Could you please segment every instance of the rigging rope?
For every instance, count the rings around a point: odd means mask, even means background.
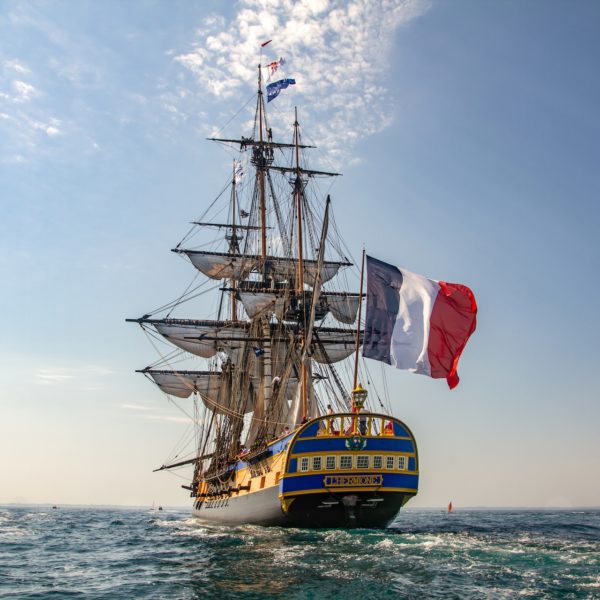
[[[213,136],[214,137],[220,134],[223,129],[229,125],[251,101],[253,101],[256,96],[256,95],[253,91],[253,93],[250,97],[244,104],[221,128],[217,129]]]

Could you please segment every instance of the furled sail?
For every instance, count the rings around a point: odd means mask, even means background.
[[[356,333],[351,330],[329,328],[325,329],[315,330],[313,340],[311,346],[311,358],[320,363],[333,363],[341,361],[348,357],[355,351],[356,341],[355,337]],[[362,331],[361,333],[361,343],[362,341]]]
[[[281,320],[284,314],[285,306],[285,300],[281,291],[277,290],[262,290],[258,291],[238,291],[238,296],[248,316],[253,318],[261,314],[267,316],[274,315]],[[316,318],[322,318],[327,312],[331,312],[332,316],[341,323],[352,324],[356,321],[360,295],[356,293],[338,292],[322,292],[320,296],[324,304],[325,312]]]
[[[182,253],[186,254],[194,266],[207,277],[218,280],[223,279],[243,279],[258,265],[258,257],[254,256],[247,256],[224,253],[209,252],[175,249],[174,252]]]
[[[159,388],[166,393],[181,398],[186,398],[195,392],[199,393],[202,397],[217,398],[221,382],[221,373],[210,371],[185,371],[163,370],[145,369],[140,372],[150,375]]]
[[[247,337],[248,323],[241,321],[201,321],[167,319],[163,320],[148,320],[162,336],[178,347],[191,353],[206,358],[211,358],[219,351],[227,353],[232,359],[237,357],[237,351],[243,350],[243,343]]]
[[[239,411],[239,407],[235,405],[234,396],[224,383],[223,374],[217,371],[188,371],[143,369],[142,373],[150,375],[159,388],[165,393],[182,398],[187,398],[193,393],[198,393],[206,406],[220,414],[226,414]],[[244,414],[250,412],[253,407],[252,396],[250,392],[247,396],[247,401],[243,409]]]
[[[213,279],[242,279],[248,276],[252,271],[263,272],[280,280],[288,279],[296,274],[298,260],[293,258],[269,256],[264,259],[257,255],[245,255],[181,249],[173,249],[174,252],[186,254],[194,266],[205,275]],[[321,273],[322,281],[326,282],[333,278],[341,267],[349,266],[353,263],[336,261],[324,261]],[[317,268],[317,260],[303,260],[304,280],[310,286],[314,285]]]
[[[330,292],[323,292],[322,295],[325,299],[330,312],[338,321],[347,324],[353,324],[356,320],[360,299],[360,295],[356,293],[338,292],[340,293]]]
[[[270,342],[274,363],[286,360],[291,334],[297,333],[294,328],[271,326],[272,336],[268,338],[252,337],[249,330],[250,323],[242,321],[201,321],[181,319],[169,319],[159,320],[149,319],[141,322],[152,324],[161,335],[176,346],[193,354],[209,359],[219,351],[227,353],[234,364],[244,349],[244,342],[249,342],[259,353],[263,344]],[[311,346],[311,356],[315,361],[325,363],[334,363],[350,356],[355,349],[355,332],[348,329],[323,327],[316,330]]]
[[[252,318],[262,314],[266,316],[274,315],[281,319],[284,309],[285,300],[281,292],[261,291],[239,291],[238,296],[248,316]]]

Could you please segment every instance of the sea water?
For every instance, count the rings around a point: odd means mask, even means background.
[[[458,510],[450,514],[431,510],[405,510],[386,530],[317,530],[207,525],[190,517],[190,510],[170,509],[155,512],[149,509],[0,506],[0,598],[37,599],[53,598],[118,599],[155,598],[175,599],[212,598],[361,599],[374,598],[600,598],[600,510]]]

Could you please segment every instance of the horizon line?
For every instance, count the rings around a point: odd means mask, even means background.
[[[91,508],[114,508],[137,509],[146,509],[151,510],[154,506],[146,504],[142,505],[136,504],[94,504],[90,503],[86,504],[51,502],[0,502],[0,507],[29,506],[50,507]],[[548,510],[600,510],[600,505],[553,506],[486,506],[482,505],[474,506],[453,506],[452,512],[468,510],[535,510],[539,511]],[[447,508],[441,505],[439,506],[415,507],[409,507],[403,508],[399,515],[403,512],[415,512],[420,510],[431,511],[438,511],[447,512]],[[181,510],[191,510],[191,505],[163,505],[155,502],[156,507]]]

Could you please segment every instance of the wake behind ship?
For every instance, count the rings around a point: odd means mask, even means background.
[[[333,221],[330,198],[319,190],[319,182],[340,174],[311,168],[305,157],[310,146],[303,143],[296,112],[292,140],[274,141],[263,93],[263,67],[259,67],[254,127],[247,137],[210,138],[236,154],[228,180],[228,193],[219,195],[172,252],[187,258],[203,277],[201,284],[193,283],[170,305],[131,321],[139,323],[156,346],[161,359],[141,371],[165,393],[191,403],[183,408],[194,416],[193,452],[158,469],[173,469],[193,464],[193,480],[185,487],[194,499],[193,515],[215,522],[308,527],[382,527],[390,523],[404,504],[417,493],[419,474],[417,446],[411,430],[385,407],[377,394],[373,400],[357,381],[369,379],[365,364],[359,364],[358,356],[364,333],[361,329],[363,265],[359,291],[347,291],[343,270],[353,266]],[[212,319],[174,318],[173,311],[191,307],[195,298],[219,287]],[[285,79],[267,85],[270,100],[295,80]],[[208,249],[200,234],[217,231],[215,247]]]

